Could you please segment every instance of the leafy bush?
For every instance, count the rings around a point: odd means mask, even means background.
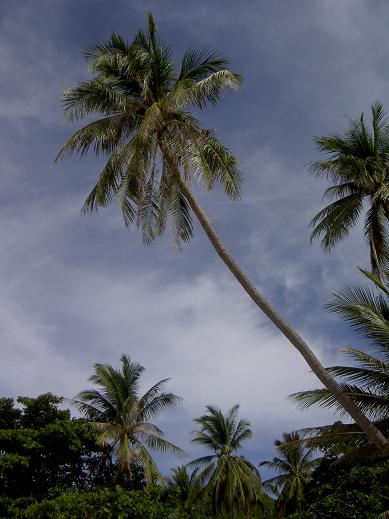
[[[317,471],[306,494],[303,512],[288,517],[295,519],[326,519],[333,517],[339,519],[375,519],[379,513],[389,509],[389,463],[382,463],[375,466],[343,467],[338,465],[324,463]]]
[[[30,506],[18,516],[27,519],[45,519],[49,517],[53,519],[72,519],[76,518],[81,519],[168,519],[174,508],[174,494],[170,491],[160,487],[136,491],[126,491],[117,486],[114,490],[106,489],[86,493],[68,492],[52,500],[46,500]]]

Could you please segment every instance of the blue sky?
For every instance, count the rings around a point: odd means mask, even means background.
[[[328,256],[317,243],[309,245],[309,221],[321,207],[325,183],[308,175],[306,163],[317,156],[312,137],[345,129],[348,116],[357,117],[378,99],[388,106],[388,3],[383,1],[335,0],[242,1],[165,1],[41,0],[0,3],[0,130],[1,174],[0,337],[1,342],[0,391],[3,396],[32,395],[50,391],[70,398],[87,385],[93,362],[117,364],[123,351],[145,366],[144,388],[163,378],[171,377],[169,388],[184,398],[184,404],[159,420],[168,437],[195,455],[198,451],[189,445],[192,418],[201,415],[209,402],[226,409],[239,402],[242,415],[250,420],[254,435],[245,452],[255,463],[272,455],[272,441],[285,431],[334,420],[334,415],[315,409],[302,413],[286,398],[290,393],[318,385],[301,358],[255,308],[221,264],[197,225],[194,240],[179,253],[174,251],[169,234],[145,249],[137,232],[125,229],[116,205],[89,217],[79,213],[102,162],[92,157],[53,164],[57,151],[74,128],[64,121],[60,99],[62,91],[87,77],[82,52],[91,42],[106,40],[114,30],[131,40],[137,27],[144,26],[148,9],[153,12],[161,37],[170,44],[177,60],[187,47],[217,49],[231,60],[231,68],[245,77],[239,92],[226,95],[221,104],[200,115],[204,125],[214,129],[239,160],[245,181],[241,202],[231,202],[218,191],[198,196],[225,242],[261,290],[297,328],[326,366],[344,360],[338,348],[362,343],[342,324],[321,308],[332,291],[359,280],[355,265],[368,265],[368,255],[360,227]],[[180,460],[160,457],[160,465],[165,471]]]

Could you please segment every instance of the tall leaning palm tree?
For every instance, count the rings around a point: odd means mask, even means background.
[[[306,484],[308,483],[312,472],[317,465],[318,460],[313,459],[313,449],[305,446],[298,432],[284,433],[282,441],[278,440],[274,442],[279,455],[268,461],[261,462],[260,467],[266,467],[275,471],[277,475],[263,482],[265,487],[268,487],[273,493],[277,495],[276,506],[279,513],[292,513],[300,510]]]
[[[260,479],[256,469],[248,460],[237,454],[247,440],[251,438],[252,433],[249,427],[249,422],[243,419],[238,421],[238,412],[239,406],[235,405],[224,415],[221,410],[212,406],[207,406],[207,413],[193,421],[200,426],[200,430],[193,430],[195,437],[192,442],[213,451],[213,454],[199,458],[193,461],[189,465],[201,470],[196,477],[200,483],[205,482],[211,497],[214,513],[231,513],[234,518],[240,509],[244,509],[248,518],[253,505],[260,503],[262,492]]]
[[[312,172],[319,176],[326,175],[334,184],[325,191],[324,198],[334,201],[319,212],[313,219],[311,223],[314,228],[310,238],[322,237],[322,244],[328,251],[339,241],[346,237],[351,229],[357,222],[364,209],[364,200],[369,204],[365,217],[364,228],[365,237],[369,247],[373,272],[380,274],[383,266],[389,257],[387,238],[387,227],[389,216],[389,124],[381,103],[375,102],[372,106],[372,132],[366,125],[363,113],[358,121],[351,120],[349,129],[343,134],[317,137],[316,140],[319,150],[327,155],[326,159],[313,161],[311,165]]]
[[[75,398],[73,402],[84,415],[91,421],[92,425],[98,432],[97,441],[103,445],[111,445],[116,454],[121,471],[131,477],[131,467],[134,463],[143,467],[145,479],[149,485],[162,477],[149,451],[149,449],[182,454],[181,450],[166,440],[161,430],[149,421],[161,412],[177,404],[182,399],[171,393],[163,392],[163,388],[168,379],[161,380],[154,385],[143,395],[139,395],[139,380],[144,370],[140,364],[131,361],[129,357],[123,354],[121,358],[121,369],[117,370],[108,364],[94,364],[94,373],[89,379],[97,388],[81,391]]]
[[[381,449],[389,450],[389,442],[364,416],[324,368],[305,342],[258,291],[222,243],[211,222],[192,192],[191,183],[195,178],[207,191],[218,181],[231,199],[239,199],[241,179],[236,159],[221,144],[213,131],[202,128],[198,120],[188,111],[192,107],[202,109],[219,101],[222,92],[227,89],[237,89],[240,77],[226,68],[229,63],[216,53],[188,51],[184,54],[179,72],[175,74],[169,48],[157,37],[153,17],[149,15],[148,31],[139,30],[131,44],[114,34],[107,43],[94,45],[86,54],[93,78],[65,91],[64,96],[65,114],[73,121],[99,113],[101,117],[82,128],[69,138],[58,154],[58,158],[76,154],[83,155],[91,149],[98,155],[104,155],[107,161],[84,205],[84,211],[91,211],[116,199],[120,205],[126,225],[136,224],[142,231],[144,241],[148,243],[165,230],[167,219],[171,222],[175,241],[179,245],[191,238],[192,232],[191,210],[197,218],[218,255],[254,302],[271,320],[301,354],[322,383],[332,392],[346,410]]]

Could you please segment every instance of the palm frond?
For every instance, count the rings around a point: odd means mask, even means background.
[[[127,100],[125,96],[113,88],[113,85],[102,79],[97,78],[86,82],[81,83],[76,87],[65,90],[62,97],[65,115],[69,121],[76,121],[90,114],[99,113],[105,116],[112,116],[119,115],[126,110],[127,104]]]
[[[344,197],[334,202],[323,209],[312,219],[311,224],[314,228],[311,234],[311,241],[318,237],[323,236],[322,241],[322,246],[329,250],[339,241],[348,235],[351,227],[355,225],[362,210],[363,205],[360,194],[353,194]]]
[[[367,353],[353,348],[345,348],[343,351],[350,356],[356,361],[364,368],[374,370],[378,372],[387,373],[388,371],[388,363],[386,360],[382,360]]]
[[[182,402],[183,399],[172,393],[160,393],[145,404],[139,401],[140,415],[143,419],[150,419],[158,415],[167,408],[173,407]]]
[[[145,477],[148,484],[151,485],[155,484],[158,481],[163,481],[163,478],[159,470],[152,457],[144,445],[138,444],[137,447],[137,456],[144,470]]]
[[[389,333],[389,308],[388,303],[382,296],[377,296],[371,291],[362,287],[355,287],[342,290],[332,296],[328,303],[324,306],[332,312],[340,315],[359,333],[364,337],[373,343],[375,348],[379,348],[384,355],[388,355]]]
[[[337,453],[342,452],[344,460],[348,459],[368,457],[372,454],[377,455],[377,449],[371,444],[363,431],[362,431],[356,423],[346,424],[339,421],[333,424],[303,429],[299,431],[304,445],[314,449],[320,449],[325,452],[329,453],[333,452]],[[389,430],[389,424],[387,419],[376,421],[376,426],[386,435]]]
[[[341,383],[340,385],[344,393],[347,394],[370,419],[375,420],[384,418],[389,413],[389,399],[387,394],[380,394],[376,391],[371,391],[352,384]],[[304,391],[292,394],[291,397],[297,402],[300,409],[307,409],[313,405],[317,405],[324,408],[334,408],[340,413],[345,414],[344,410],[331,393],[326,389],[315,389],[317,390]]]
[[[58,160],[76,154],[83,155],[88,152],[93,144],[93,151],[97,156],[102,153],[111,153],[119,143],[121,139],[124,125],[121,116],[111,116],[93,122],[79,130],[68,139],[60,150],[55,160]]]
[[[328,372],[349,382],[353,382],[357,384],[361,387],[370,387],[371,390],[378,391],[382,388],[386,388],[389,389],[389,369],[388,365],[377,360],[372,358],[372,365],[374,361],[374,369],[367,369],[360,367],[336,366],[327,369]]]
[[[115,148],[107,162],[100,173],[98,181],[86,199],[82,208],[82,213],[92,212],[99,207],[104,207],[110,203],[116,197],[121,181],[124,167],[126,162],[128,150],[127,146]],[[134,216],[134,209],[131,205],[131,217],[127,218],[132,220]],[[133,188],[130,192],[136,192]]]
[[[170,110],[180,110],[188,106],[194,106],[203,109],[209,104],[215,105],[219,102],[222,91],[229,89],[235,90],[239,87],[240,81],[240,76],[226,69],[217,71],[211,73],[202,79],[194,81],[192,78],[182,78],[177,81],[170,93],[166,101]]]
[[[144,440],[145,444],[152,450],[157,450],[161,452],[166,452],[174,454],[182,457],[187,455],[183,450],[165,439],[160,437],[156,435],[149,435]]]
[[[184,132],[188,138],[188,155],[195,174],[204,186],[206,190],[210,190],[213,186],[215,182],[219,182],[228,196],[232,199],[237,200],[240,198],[240,190],[242,182],[239,171],[239,165],[237,161],[226,148],[222,146],[216,136],[213,132],[198,129],[191,127],[185,127]]]
[[[327,199],[328,200],[343,198],[350,195],[357,194],[357,190],[353,182],[345,182],[340,184],[328,187],[325,191],[323,196],[323,200]]]
[[[184,195],[176,183],[172,188],[169,203],[169,210],[173,232],[174,243],[177,249],[181,248],[182,243],[188,242],[192,238],[193,232],[193,226],[190,208],[188,203]]]
[[[182,60],[180,73],[177,81],[187,80],[198,81],[203,79],[210,74],[221,70],[225,70],[227,65],[230,63],[217,52],[210,52],[204,49],[202,50],[198,50],[188,49],[185,53]]]
[[[388,238],[385,227],[386,223],[386,218],[383,209],[380,205],[373,203],[369,210],[366,212],[365,223],[365,238],[369,246],[370,252],[370,259],[373,272],[379,276],[380,276],[383,266],[387,263],[389,259]]]

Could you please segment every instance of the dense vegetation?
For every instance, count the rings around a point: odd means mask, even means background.
[[[272,461],[279,475],[262,484],[256,467],[238,453],[242,443],[251,437],[248,421],[237,417],[237,405],[226,414],[209,406],[205,415],[194,421],[201,427],[194,437],[214,453],[173,469],[171,478],[150,482],[146,481],[147,468],[132,461],[130,474],[117,457],[114,442],[101,445],[98,429],[93,423],[83,418],[72,418],[69,409],[62,409],[64,400],[48,393],[34,398],[17,398],[18,408],[11,398],[0,399],[0,517],[21,518],[130,518],[169,519],[242,518],[247,517],[258,518],[287,517],[291,519],[307,519],[335,517],[342,519],[372,518],[389,508],[389,463],[378,455],[362,453],[358,456],[347,455],[339,442],[337,455],[329,453],[319,460],[313,460],[313,449],[305,447],[297,433],[285,434],[283,440],[275,442],[278,454]],[[278,497],[275,502],[264,491],[269,490]]]
[[[128,438],[128,461],[131,471],[118,455],[116,441],[102,442],[98,423],[71,417],[69,409],[60,409],[64,399],[46,393],[35,398],[17,398],[21,408],[16,408],[14,400],[5,398],[0,400],[0,517],[129,517],[134,518],[209,517],[209,510],[214,509],[217,516],[220,509],[233,509],[234,516],[240,517],[240,512],[248,509],[261,511],[272,502],[261,495],[259,476],[249,462],[234,455],[224,460],[227,445],[222,445],[221,463],[216,464],[216,473],[194,475],[191,480],[186,468],[176,468],[170,481],[148,479],[150,460],[146,458],[133,459],[132,444],[138,446],[136,439]],[[246,481],[247,495],[225,485],[225,471],[229,469],[230,465],[248,467],[242,474],[242,481]],[[240,447],[241,442],[248,437],[247,421],[241,419],[233,429],[232,452]],[[224,417],[220,412],[217,417],[226,426],[237,420],[237,407]],[[229,475],[228,484],[235,477],[233,471]],[[255,483],[252,491],[248,485]],[[133,367],[141,368],[136,363]],[[220,451],[217,445],[214,450]]]

